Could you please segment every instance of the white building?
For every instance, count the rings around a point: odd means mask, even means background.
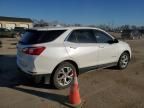
[[[0,28],[14,29],[16,27],[22,27],[29,28],[33,27],[33,23],[31,19],[29,18],[23,18],[9,17],[0,16]]]

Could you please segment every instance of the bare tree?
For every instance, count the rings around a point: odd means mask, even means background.
[[[49,26],[49,23],[47,21],[43,20],[44,19],[38,20],[34,19],[33,21],[34,25],[34,27],[42,27]]]
[[[96,25],[88,25],[88,27],[96,27]]]
[[[97,27],[102,29],[106,31],[111,31],[111,29],[108,25],[104,24],[102,25],[98,25]]]
[[[133,30],[136,30],[137,28],[137,26],[136,25],[132,25],[130,28]]]
[[[123,25],[119,28],[121,28],[121,30],[129,30],[130,28],[130,26],[128,25]]]

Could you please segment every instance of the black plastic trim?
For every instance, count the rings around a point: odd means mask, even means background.
[[[94,70],[101,68],[106,68],[114,66],[118,65],[117,64],[117,62],[115,62],[111,63],[105,64],[93,66],[81,68],[79,68],[79,72],[80,74]]]

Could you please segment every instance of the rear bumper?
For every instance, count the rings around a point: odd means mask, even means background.
[[[38,74],[38,75],[34,73],[29,74],[29,73],[24,72],[21,68],[17,66],[18,71],[22,74],[20,75],[22,75],[29,78],[30,79],[31,79],[36,83],[50,84],[51,74]]]
[[[19,68],[23,71],[28,74],[35,75],[50,74],[52,74],[54,68],[56,63],[50,61],[54,61],[52,60],[50,60],[50,57],[48,61],[47,58],[42,56],[38,57],[26,55],[24,57],[20,57],[17,53],[17,59],[16,61]]]

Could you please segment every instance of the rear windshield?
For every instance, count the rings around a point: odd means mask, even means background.
[[[22,38],[19,43],[28,45],[29,44],[36,44],[41,43],[50,42],[54,40],[66,31],[67,30],[58,30],[44,31],[29,30],[27,31],[26,31],[22,37]]]

